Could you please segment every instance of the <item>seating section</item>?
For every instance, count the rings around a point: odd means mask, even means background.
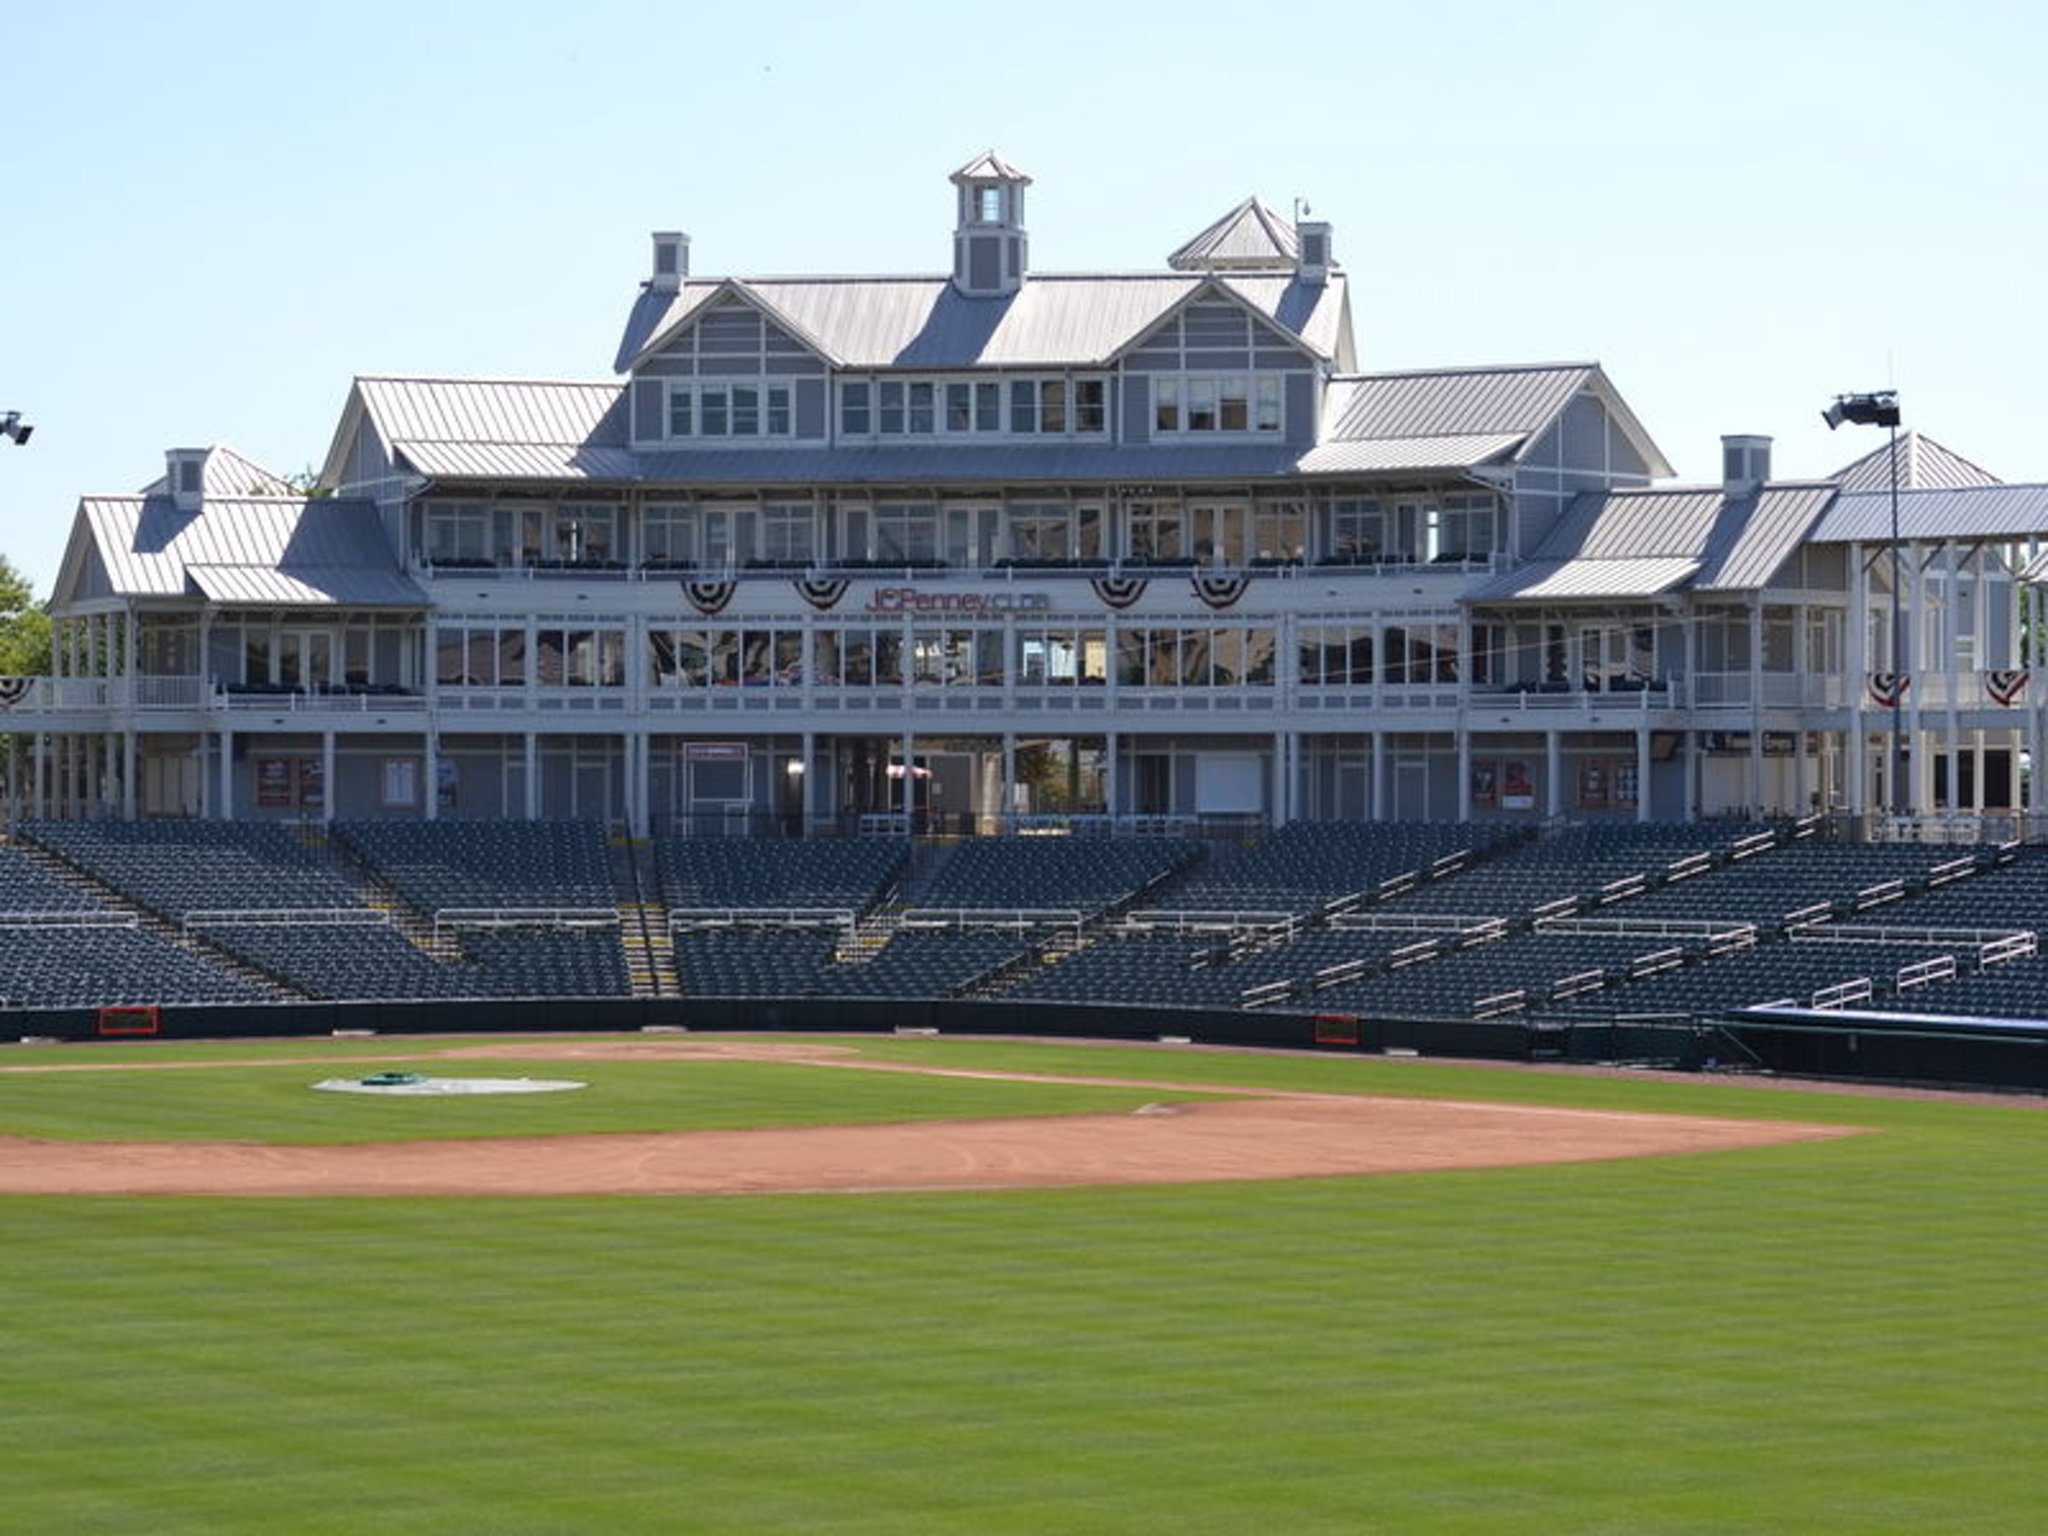
[[[677,930],[674,937],[675,957],[682,990],[685,996],[726,997],[793,997],[818,995],[820,978],[831,960],[842,930],[837,926],[781,928],[712,927]]]
[[[299,841],[293,829],[283,824],[186,821],[71,822],[24,822],[20,834],[144,909],[174,920],[196,911],[263,911],[360,906],[360,894]]]
[[[88,894],[66,883],[37,863],[24,850],[0,842],[0,915],[89,912],[97,909],[97,905]]]
[[[238,1003],[265,1001],[264,993],[230,972],[140,926],[116,923],[103,925],[74,924],[0,927],[0,1001],[14,1007],[89,1007],[126,1004]]]
[[[373,821],[335,824],[335,837],[425,917],[447,910],[583,910],[616,906],[605,831],[600,823],[581,821],[457,821],[415,822]]]
[[[1003,837],[913,848],[902,839],[663,839],[652,864],[671,912],[678,979],[686,996],[1001,998],[1141,1006],[1471,1018],[1523,1011],[1567,1017],[1712,1014],[1780,999],[2034,1018],[2048,1014],[2048,957],[2025,952],[2048,928],[2048,850],[1828,843],[1745,826],[1592,825],[1535,838],[1518,828],[1296,823],[1246,847],[1152,838]],[[28,823],[0,847],[0,1001],[15,1007],[262,1000],[267,976],[304,997],[418,999],[630,995],[606,833],[594,822],[339,824],[333,839],[413,909],[379,912],[342,856],[280,823]],[[601,920],[531,917],[501,925],[431,920],[453,908],[515,913],[602,913]],[[797,914],[875,914],[873,954],[851,950],[847,922]],[[1077,911],[1082,924],[1032,927],[995,915]],[[195,942],[182,948],[136,909],[186,926]]]
[[[1296,823],[1286,825],[1249,849],[1218,849],[1204,868],[1153,904],[1168,911],[1308,913],[1345,899],[1366,895],[1403,876],[1426,873],[1442,861],[1479,855],[1518,835],[1513,829],[1483,829],[1464,823]]]
[[[1187,839],[1132,839],[1049,837],[1010,837],[973,840],[956,846],[917,899],[919,908],[941,911],[1077,910],[1089,915],[1139,896],[1195,861],[1203,851],[1201,843]]]
[[[870,962],[856,964],[838,964],[827,967],[818,978],[824,995],[854,997],[942,998],[960,995],[978,981],[1025,958],[1035,948],[1030,936],[1018,932],[986,929],[933,929],[907,928],[895,934]]]
[[[654,856],[664,898],[671,907],[686,909],[736,910],[797,909],[866,910],[898,879],[908,856],[902,840],[873,838],[801,840],[761,840],[714,838],[671,838],[658,841]]]

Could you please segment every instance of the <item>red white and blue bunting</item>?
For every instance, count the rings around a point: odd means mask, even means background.
[[[684,595],[700,614],[708,617],[720,614],[730,603],[737,589],[737,583],[731,580],[718,581],[686,581],[681,584]]]
[[[1091,578],[1091,584],[1099,600],[1108,608],[1119,611],[1129,608],[1142,597],[1148,586],[1147,579],[1138,577],[1104,576]]]
[[[843,578],[801,578],[792,582],[798,594],[812,609],[821,612],[829,611],[841,601],[849,587],[849,582]]]
[[[1874,672],[1869,674],[1868,687],[1871,698],[1881,707],[1892,708],[1900,704],[1911,685],[1911,674],[1892,672]]]
[[[1197,574],[1190,580],[1194,595],[1210,608],[1219,610],[1233,607],[1250,587],[1250,578],[1242,574],[1223,575]]]
[[[25,698],[33,687],[35,679],[31,677],[0,677],[0,711],[11,709]]]
[[[1984,672],[1984,681],[1987,692],[1994,701],[2003,707],[2013,707],[2025,691],[2029,680],[2029,671],[2023,668],[2009,669],[1991,669]]]

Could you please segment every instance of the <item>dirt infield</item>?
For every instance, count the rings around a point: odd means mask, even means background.
[[[969,1190],[1301,1178],[1576,1162],[1723,1150],[1849,1135],[1842,1127],[1462,1102],[1245,1091],[1231,1100],[1151,1105],[1125,1114],[830,1127],[421,1142],[309,1147],[222,1143],[60,1143],[0,1137],[0,1193],[306,1196],[696,1194]],[[697,1041],[548,1041],[408,1053],[413,1060],[773,1059],[868,1070],[999,1076],[865,1060],[830,1044]],[[1185,1086],[1088,1078],[1138,1087]]]

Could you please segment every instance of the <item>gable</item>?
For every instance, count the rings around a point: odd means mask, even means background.
[[[1301,342],[1247,304],[1218,289],[1208,287],[1174,309],[1123,354],[1122,363],[1128,372],[1199,372],[1304,369],[1315,362]]]
[[[674,330],[635,361],[634,377],[725,377],[821,374],[826,364],[816,346],[735,286],[727,285],[723,292],[694,308]]]

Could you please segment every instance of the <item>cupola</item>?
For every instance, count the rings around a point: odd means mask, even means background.
[[[967,296],[1002,296],[1016,293],[1022,284],[1027,270],[1028,243],[1024,223],[1024,190],[1032,179],[990,151],[954,172],[950,178],[957,190],[957,210],[952,273],[954,289]]]

